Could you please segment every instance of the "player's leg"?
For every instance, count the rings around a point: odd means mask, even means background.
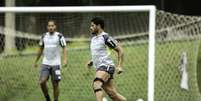
[[[52,78],[53,92],[54,97],[54,101],[58,101],[59,93],[60,92],[59,89],[59,83],[61,79],[60,65],[59,67],[59,65],[57,66],[53,66],[52,69],[52,74],[51,72],[52,76],[51,74]]]
[[[59,81],[52,81],[53,89],[54,101],[58,101],[59,93]]]
[[[104,71],[99,71],[99,69],[96,73],[96,74],[93,84],[94,93],[95,93],[97,101],[102,101],[104,93],[103,94],[103,89],[102,88],[104,84],[109,78],[109,74],[108,73]]]
[[[109,79],[108,82],[106,82],[104,86],[103,87],[103,88],[110,98],[114,101],[126,101],[126,98],[117,92],[117,91],[113,84],[113,79]]]
[[[46,99],[46,101],[50,101],[50,97],[48,93],[48,88],[46,83],[48,80],[50,72],[49,71],[49,67],[46,65],[41,65],[41,69],[39,81],[40,86],[43,93]]]

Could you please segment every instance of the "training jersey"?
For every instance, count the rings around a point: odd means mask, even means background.
[[[61,60],[60,49],[61,47],[65,47],[66,46],[66,42],[64,37],[61,33],[57,32],[55,32],[52,34],[51,34],[48,32],[46,32],[41,38],[40,42],[39,43],[40,46],[44,48],[43,53],[44,57],[43,58],[42,64],[49,65],[61,65]]]
[[[113,39],[113,38],[108,35],[108,33],[104,32],[100,33],[99,35],[95,35],[91,38],[91,42],[90,47],[91,53],[93,64],[95,68],[99,68],[101,66],[114,66],[114,64],[112,58],[110,57],[110,53],[109,49],[113,48],[113,49],[117,47],[117,41]]]

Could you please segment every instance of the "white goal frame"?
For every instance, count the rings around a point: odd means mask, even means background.
[[[155,6],[149,5],[147,6],[143,5],[141,6],[76,6],[66,7],[68,6],[60,7],[0,7],[0,13],[31,13],[33,12],[38,13],[53,12],[57,13],[58,12],[138,12],[145,11],[149,12],[149,36],[148,59],[148,91],[147,93],[148,101],[154,101],[154,90],[155,66],[155,24],[156,10]]]

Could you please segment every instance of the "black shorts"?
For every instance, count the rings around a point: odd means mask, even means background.
[[[104,71],[108,73],[109,75],[110,73],[110,78],[108,79],[114,79],[115,67],[113,66],[103,66],[105,65],[98,67],[96,71]]]
[[[49,65],[42,64],[41,67],[40,75],[40,79],[42,79],[44,77],[48,77],[48,79],[50,75],[51,77],[51,79],[55,81],[60,81],[61,80],[61,76],[60,65],[51,66]]]

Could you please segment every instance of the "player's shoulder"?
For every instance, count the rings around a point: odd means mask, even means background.
[[[101,36],[102,34],[103,38],[105,36],[109,37],[110,36],[109,33],[105,32],[102,32]]]
[[[59,32],[55,32],[56,35],[60,37],[64,36],[63,35],[63,34]]]
[[[111,36],[108,35],[110,34],[106,32],[102,32],[102,34],[101,34],[103,39],[106,40]]]
[[[108,35],[110,34],[106,32],[102,32],[102,35]]]
[[[42,33],[41,38],[43,39],[47,34],[48,36],[48,32],[44,32],[46,33]]]
[[[43,36],[45,36],[49,35],[49,32],[45,32],[44,34],[43,32]]]
[[[55,32],[56,35],[61,35],[63,34],[59,32]]]

